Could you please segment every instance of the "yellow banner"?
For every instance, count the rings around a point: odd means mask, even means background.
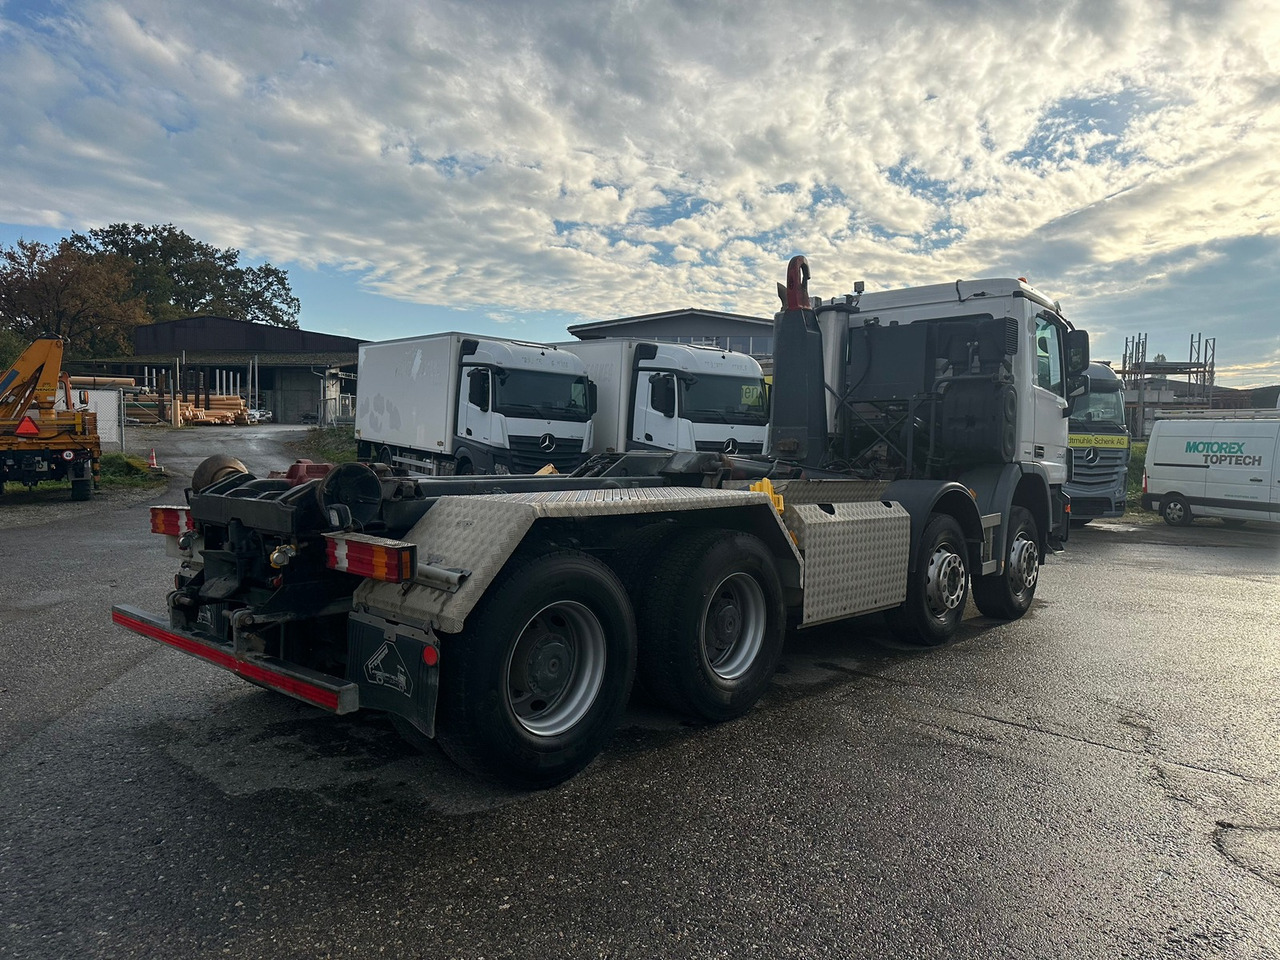
[[[1093,447],[1117,449],[1124,449],[1129,447],[1129,438],[1124,435],[1108,435],[1070,434],[1069,439],[1069,447],[1074,448],[1084,448]]]

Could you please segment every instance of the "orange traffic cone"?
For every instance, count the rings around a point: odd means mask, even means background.
[[[148,464],[149,468],[154,469],[152,470],[158,469],[158,465],[154,448],[152,448],[150,454]]]

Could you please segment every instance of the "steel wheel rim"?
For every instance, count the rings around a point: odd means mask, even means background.
[[[746,573],[735,573],[721,581],[711,593],[704,608],[701,636],[702,655],[708,667],[720,679],[728,681],[736,680],[748,672],[762,648],[767,626],[767,606],[762,588],[755,578]]]
[[[1024,533],[1019,533],[1011,548],[1009,562],[1009,575],[1016,592],[1020,593],[1033,589],[1038,581],[1038,551],[1034,542]]]
[[[1166,518],[1176,523],[1183,519],[1183,513],[1182,504],[1176,500],[1169,500],[1164,508]]]
[[[507,661],[505,673],[505,696],[512,715],[523,730],[535,736],[552,737],[563,734],[582,721],[591,709],[603,684],[606,660],[606,640],[604,628],[596,614],[583,604],[561,600],[541,608],[523,627]]]
[[[963,557],[948,544],[941,544],[936,548],[929,561],[926,576],[926,600],[931,615],[939,620],[944,619],[960,605],[964,598],[966,575]]]

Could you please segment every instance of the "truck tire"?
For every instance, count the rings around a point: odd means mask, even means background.
[[[1010,512],[1010,534],[1008,539],[1003,572],[973,578],[972,591],[975,604],[981,613],[989,617],[1006,620],[1018,619],[1030,608],[1038,581],[1039,558],[1037,525],[1030,511],[1020,506],[1014,506]]]
[[[656,700],[679,713],[719,723],[745,714],[762,696],[774,673],[785,637],[786,614],[781,583],[772,554],[758,538],[736,531],[708,530],[681,537],[665,552],[656,576],[650,577],[638,617],[643,643],[639,651],[639,675],[645,690]]]
[[[462,458],[455,462],[454,475],[459,476],[468,476],[473,474],[474,470],[470,459]]]
[[[546,788],[578,773],[598,754],[612,734],[625,709],[635,675],[636,636],[632,607],[618,579],[603,563],[579,551],[567,550],[522,556],[490,586],[485,598],[468,619],[464,633],[447,640],[442,648],[437,739],[444,752],[459,765],[481,777],[519,788]]]
[[[915,646],[934,646],[944,643],[954,635],[963,617],[969,586],[967,555],[963,531],[955,518],[945,514],[934,514],[925,526],[917,548],[915,570],[910,573],[905,602],[898,607],[885,611],[885,619],[891,631],[900,641]]]
[[[1172,526],[1186,526],[1190,524],[1193,518],[1189,503],[1185,498],[1177,494],[1164,496],[1161,501],[1160,512],[1162,517],[1166,523]]]
[[[87,501],[91,499],[93,494],[93,478],[71,479],[71,501]]]

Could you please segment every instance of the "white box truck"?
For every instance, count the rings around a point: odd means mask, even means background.
[[[651,340],[619,338],[565,342],[555,346],[581,357],[592,382],[596,385],[598,408],[594,417],[592,454],[643,450],[693,451],[751,455],[763,453],[768,421],[767,389],[759,362],[748,355],[721,349]]]
[[[1156,419],[1149,437],[1144,474],[1142,503],[1146,509],[1158,509],[1166,523],[1175,526],[1188,525],[1197,517],[1216,517],[1235,527],[1251,520],[1280,522],[1280,473],[1276,472],[1280,449],[1280,415],[1269,411],[1252,411],[1250,417]]]
[[[360,344],[355,432],[359,457],[426,475],[535,473],[549,463],[562,473],[578,468],[591,444],[591,393],[584,363],[578,356],[550,345],[448,332],[434,335]]]

